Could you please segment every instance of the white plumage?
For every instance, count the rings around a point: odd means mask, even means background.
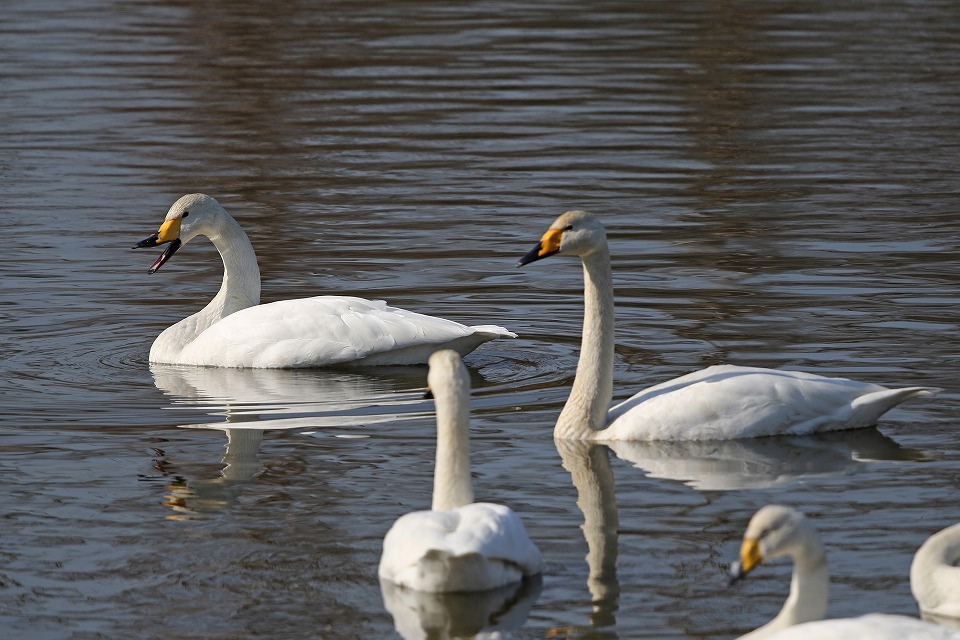
[[[927,539],[916,553],[911,566],[910,578],[912,592],[919,605],[923,617],[960,627],[960,524],[956,524],[942,530]]]
[[[215,199],[202,194],[189,194],[173,203],[160,230],[134,248],[171,243],[150,269],[151,273],[160,268],[181,246],[197,235],[206,235],[219,251],[224,263],[224,280],[219,292],[206,307],[163,331],[150,349],[150,363],[229,367],[282,368],[315,367],[351,363],[363,365],[395,365],[423,363],[437,348],[452,348],[464,355],[492,338],[516,336],[502,327],[490,325],[470,326],[389,306],[384,303],[350,296],[321,296],[289,300],[260,305],[260,275],[252,245],[244,231]]]
[[[751,519],[744,535],[739,560],[732,565],[731,574],[735,580],[743,577],[761,563],[787,555],[795,562],[789,595],[778,615],[762,627],[742,636],[739,640],[849,640],[859,638],[874,640],[960,640],[960,633],[911,617],[876,613],[854,618],[822,620],[827,610],[829,582],[825,551],[819,536],[812,524],[798,510],[778,505],[769,505],[758,510]]]
[[[604,441],[641,440],[705,440],[808,433],[873,426],[883,413],[910,397],[931,395],[939,389],[922,387],[895,389],[839,378],[829,378],[807,373],[727,365],[711,367],[650,387],[608,410],[613,390],[614,336],[614,303],[611,265],[604,227],[593,215],[582,211],[570,211],[558,217],[533,250],[518,261],[521,266],[560,252],[581,258],[585,274],[584,295],[585,304],[582,343],[574,384],[555,427],[555,437]]]
[[[505,506],[487,503],[474,503],[470,476],[468,426],[469,377],[456,351],[442,350],[430,357],[428,382],[436,402],[438,435],[432,510],[410,513],[399,518],[385,536],[378,573],[380,577],[400,586],[427,592],[481,591],[500,587],[540,573],[542,563],[539,551],[528,537],[518,516]]]
[[[874,613],[858,617],[810,622],[788,628],[769,636],[769,640],[960,640],[960,633],[947,628],[905,616]]]

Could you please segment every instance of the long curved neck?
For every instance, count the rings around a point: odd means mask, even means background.
[[[471,477],[469,455],[469,412],[467,398],[457,398],[451,403],[441,396],[436,398],[436,410],[438,431],[432,507],[433,511],[448,511],[472,503],[474,499]]]
[[[758,640],[785,628],[805,622],[820,620],[826,615],[829,587],[829,574],[827,569],[825,552],[819,538],[811,538],[805,547],[805,552],[796,556],[789,595],[777,616],[767,624],[751,633],[741,637],[741,639]]]
[[[204,231],[220,253],[224,266],[224,277],[219,292],[203,309],[171,326],[161,333],[152,345],[149,358],[151,362],[176,362],[178,354],[202,333],[225,317],[240,310],[259,304],[260,296],[260,274],[253,248],[245,232],[229,215],[222,215],[214,225]]]
[[[555,438],[570,439],[589,439],[597,436],[597,431],[605,429],[607,412],[612,398],[614,350],[614,304],[611,266],[608,248],[604,245],[582,257],[584,273],[584,317],[581,348],[575,378],[570,395],[558,419],[554,432]]]
[[[239,310],[259,304],[261,287],[260,274],[255,253],[247,235],[233,218],[225,215],[215,229],[207,235],[219,252],[224,263],[224,275],[221,287],[217,295],[203,310],[218,314],[217,321]]]

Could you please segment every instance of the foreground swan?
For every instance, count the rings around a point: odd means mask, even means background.
[[[225,267],[221,290],[205,308],[164,330],[152,345],[149,360],[154,363],[231,367],[281,368],[314,367],[347,363],[366,365],[418,364],[425,362],[430,353],[439,348],[452,348],[464,355],[488,340],[516,335],[497,325],[469,326],[388,306],[383,302],[345,296],[322,296],[289,300],[260,305],[260,274],[252,245],[244,231],[215,199],[203,194],[189,194],[172,204],[159,231],[133,248],[150,247],[171,243],[149,269],[151,274],[161,267],[181,246],[200,234],[209,237],[220,253]]]
[[[767,624],[741,637],[740,640],[787,639],[849,640],[853,638],[869,638],[873,640],[911,640],[960,639],[960,635],[938,626],[905,616],[873,614],[857,618],[822,620],[827,608],[829,581],[825,551],[819,536],[804,515],[792,508],[776,505],[769,505],[760,509],[751,519],[745,532],[738,562],[732,563],[731,574],[734,580],[740,579],[761,563],[783,556],[790,556],[795,563],[789,595],[780,613]]]
[[[481,591],[500,587],[540,573],[542,561],[539,551],[529,539],[518,516],[505,506],[487,503],[474,503],[470,472],[468,428],[469,378],[459,356],[452,350],[443,350],[432,355],[429,360],[428,384],[436,402],[437,424],[437,445],[432,510],[409,513],[399,518],[385,536],[378,574],[380,578],[401,586],[424,592],[448,592]]]
[[[912,592],[919,605],[923,617],[960,627],[960,524],[955,524],[935,534],[925,541],[916,554],[911,566],[910,579]]]
[[[518,267],[561,252],[579,257],[583,262],[585,306],[581,352],[571,393],[557,421],[554,432],[555,438],[613,440],[706,440],[778,435],[800,435],[830,430],[873,426],[884,412],[910,397],[931,395],[939,389],[919,387],[896,389],[838,378],[828,378],[807,373],[725,365],[715,366],[650,387],[608,410],[612,396],[614,351],[614,305],[611,265],[604,228],[594,215],[581,211],[571,211],[559,216],[535,247],[519,261]]]

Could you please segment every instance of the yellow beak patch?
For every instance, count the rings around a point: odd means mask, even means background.
[[[550,229],[541,237],[539,256],[542,257],[559,251],[563,232],[561,229]]]
[[[178,217],[170,220],[167,220],[161,225],[157,234],[157,243],[160,244],[172,241],[180,237],[181,218]]]
[[[745,538],[740,549],[740,561],[742,574],[745,574],[761,563],[763,559],[758,540],[754,539]]]

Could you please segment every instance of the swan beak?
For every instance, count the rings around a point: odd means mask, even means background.
[[[133,249],[140,248],[155,247],[166,243],[170,243],[170,245],[153,264],[147,272],[151,274],[157,271],[163,264],[169,260],[183,244],[179,238],[180,234],[181,218],[178,217],[164,222],[158,231],[147,238],[134,245]]]
[[[428,385],[424,394],[423,398],[426,399],[433,399],[434,397],[432,391]]]
[[[730,572],[731,579],[730,584],[734,583],[745,576],[763,561],[762,553],[759,544],[759,540],[754,538],[745,538],[741,546],[739,560],[735,562],[731,565]]]
[[[555,254],[559,252],[563,231],[562,229],[549,229],[542,237],[539,243],[529,252],[518,261],[517,266],[519,267]]]

